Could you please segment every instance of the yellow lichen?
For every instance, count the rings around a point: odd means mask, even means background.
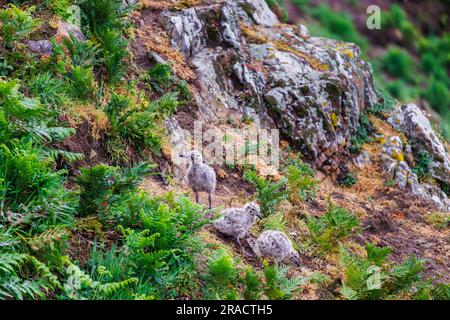
[[[338,117],[335,113],[331,113],[330,118],[332,124],[335,129],[337,127],[339,118]]]
[[[404,161],[404,156],[402,152],[399,152],[393,151],[390,156],[393,159],[399,161]]]
[[[256,30],[245,24],[241,22],[240,25],[241,30],[243,34],[249,42],[260,44],[267,43],[269,39],[265,36],[261,34]]]
[[[293,48],[288,44],[283,41],[279,40],[272,43],[274,44],[274,45],[278,50],[291,53],[304,60],[314,69],[320,71],[327,71],[329,70],[329,66],[327,64],[323,64],[315,58],[304,53],[294,48]]]
[[[354,52],[352,50],[348,49],[344,50],[341,52],[343,53],[349,57],[351,59],[355,58],[354,57]]]
[[[201,0],[141,0],[140,3],[141,6],[146,9],[148,8],[155,9],[163,10],[164,9],[175,9],[179,10],[199,5],[203,3],[205,1]]]
[[[180,52],[172,47],[170,43],[168,35],[164,32],[159,30],[154,26],[149,25],[142,29],[138,29],[136,32],[138,36],[142,41],[147,50],[155,52],[162,56],[169,61],[174,62],[172,66],[173,70],[177,76],[184,80],[192,80],[196,78],[195,73],[188,67],[184,57]]]

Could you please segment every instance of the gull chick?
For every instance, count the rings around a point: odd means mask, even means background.
[[[241,248],[242,248],[240,241],[241,238],[244,237],[255,222],[257,218],[261,218],[261,214],[259,205],[254,202],[251,202],[246,204],[243,208],[230,208],[223,211],[223,216],[217,220],[213,222],[214,227],[223,234],[234,237]]]
[[[255,240],[253,239],[249,239],[248,242],[257,256],[260,257],[266,257],[273,258],[276,263],[293,264],[296,266],[300,266],[300,257],[298,253],[294,248],[289,238],[283,232],[272,230],[266,230]]]
[[[200,152],[196,150],[193,150],[186,155],[180,154],[180,157],[185,157],[189,158],[190,163],[189,168],[187,174],[187,182],[190,188],[194,191],[195,195],[196,202],[199,203],[199,192],[208,192],[209,210],[212,206],[212,195],[215,191],[216,185],[216,174],[213,168],[203,162],[202,156]]]

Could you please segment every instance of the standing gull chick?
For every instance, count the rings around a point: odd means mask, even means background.
[[[213,208],[212,207],[212,194],[214,193],[216,186],[216,175],[214,169],[208,165],[204,163],[202,157],[201,153],[196,150],[193,150],[186,156],[180,153],[180,157],[188,157],[190,161],[190,164],[187,175],[187,182],[190,188],[194,191],[195,195],[196,202],[199,203],[199,192],[208,192],[209,209]]]
[[[241,248],[243,248],[239,240],[246,235],[248,230],[250,229],[255,222],[257,218],[261,218],[260,208],[259,205],[253,202],[251,202],[246,204],[243,208],[230,208],[223,211],[223,216],[217,220],[213,222],[214,227],[220,232],[226,235],[234,237]]]
[[[267,230],[260,234],[256,241],[253,239],[249,239],[248,242],[257,256],[260,257],[269,257],[274,258],[275,262],[278,263],[282,262],[286,264],[293,264],[300,267],[300,257],[298,253],[294,248],[290,240],[283,232],[272,230]]]

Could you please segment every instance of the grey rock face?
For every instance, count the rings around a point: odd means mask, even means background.
[[[404,146],[401,140],[398,136],[392,136],[383,146],[383,152],[382,156],[384,171],[386,179],[394,181],[395,185],[400,189],[404,189],[424,199],[432,201],[436,206],[445,211],[450,211],[450,201],[446,195],[435,185],[423,183],[419,183],[417,176],[412,170],[409,164],[405,160],[405,154],[407,154],[409,150],[408,145]]]
[[[359,48],[355,45],[316,37],[307,37],[307,29],[296,26],[279,26],[278,21],[263,0],[233,1],[178,11],[162,13],[162,22],[171,36],[172,44],[187,56],[197,69],[198,82],[200,86],[200,97],[195,98],[205,118],[210,118],[215,110],[231,109],[242,110],[254,109],[257,116],[256,122],[268,127],[278,127],[284,136],[300,148],[306,156],[315,161],[316,167],[326,171],[338,170],[340,153],[344,152],[358,126],[361,112],[375,103],[376,95],[373,85],[370,66],[361,60]],[[240,23],[248,24],[244,27],[259,34],[264,43],[254,42],[241,28]]]
[[[269,112],[285,135],[291,139],[296,145],[303,148],[305,155],[315,160],[317,168],[325,166],[330,159],[344,150],[359,124],[360,115],[363,110],[371,106],[375,99],[370,72],[370,67],[359,59],[359,49],[352,44],[340,45],[343,52],[335,49],[338,44],[322,38],[311,38],[304,40],[296,36],[291,29],[287,31],[296,41],[291,43],[291,48],[305,55],[305,59],[291,52],[277,50],[272,44],[252,45],[250,49],[253,59],[261,61],[267,70],[266,86],[267,90],[264,96]],[[308,57],[314,57],[316,66],[307,61]],[[348,54],[354,57],[349,59]]]
[[[371,66],[362,60],[359,48],[353,44],[317,37],[310,37],[307,28],[302,25],[282,25],[268,8],[265,0],[230,0],[178,11],[164,12],[160,15],[160,21],[170,35],[173,46],[179,49],[196,70],[198,93],[193,96],[199,108],[199,119],[212,124],[225,111],[235,110],[252,118],[259,126],[267,128],[278,128],[284,137],[314,163],[316,168],[333,178],[339,175],[342,159],[351,143],[351,138],[357,131],[362,113],[377,102],[377,95],[374,87]],[[450,160],[447,152],[424,115],[415,105],[405,105],[395,109],[388,122],[407,136],[410,144],[404,145],[398,137],[384,146],[385,171],[388,178],[394,180],[399,187],[421,196],[431,199],[442,208],[449,208],[446,196],[435,186],[420,184],[412,170],[414,163],[413,154],[422,149],[427,150],[432,157],[430,172],[435,179],[444,184],[450,183]],[[371,161],[366,154],[356,158],[356,165],[364,166]]]
[[[56,36],[61,38],[65,38],[74,37],[78,40],[80,41],[84,41],[85,39],[80,27],[77,25],[69,22],[65,22],[60,20],[58,23],[57,32]]]
[[[413,148],[417,151],[426,150],[432,158],[432,161],[429,168],[432,177],[445,184],[450,185],[450,157],[443,144],[439,139],[435,132],[432,128],[430,123],[421,110],[415,104],[409,104],[400,106],[394,110],[391,116],[388,120],[396,129],[404,133],[413,144]]]
[[[246,0],[244,1],[240,1],[240,4],[250,16],[256,24],[267,26],[273,26],[279,23],[278,19],[274,13],[270,9],[265,1],[255,0]]]
[[[189,8],[191,9],[182,10],[179,14],[165,13],[162,16],[163,21],[167,25],[170,32],[169,34],[173,45],[179,48],[180,51],[186,55],[190,56],[194,55],[200,51],[200,49],[204,43],[205,31],[203,23],[198,15],[197,8]]]
[[[370,164],[371,162],[370,156],[369,152],[365,151],[364,151],[360,153],[354,160],[355,165],[359,167],[359,168],[363,168]]]
[[[33,53],[41,55],[52,54],[53,50],[51,43],[47,40],[29,40],[27,43],[28,47]]]

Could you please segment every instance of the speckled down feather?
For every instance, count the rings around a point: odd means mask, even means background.
[[[286,263],[293,263],[299,265],[300,261],[298,252],[294,249],[292,244],[290,240],[283,232],[272,230],[267,230],[260,234],[257,240],[251,245],[256,255],[260,257],[268,257],[273,258],[277,263],[281,262]]]
[[[216,175],[214,171],[211,167],[206,164],[202,163],[193,163],[190,167],[188,172],[187,179],[189,187],[195,192],[203,192],[214,193],[216,186]]]
[[[224,216],[213,222],[216,229],[220,232],[226,235],[234,237],[238,239],[244,237],[248,230],[254,223],[257,217],[246,212],[244,208],[231,208],[223,211]]]

